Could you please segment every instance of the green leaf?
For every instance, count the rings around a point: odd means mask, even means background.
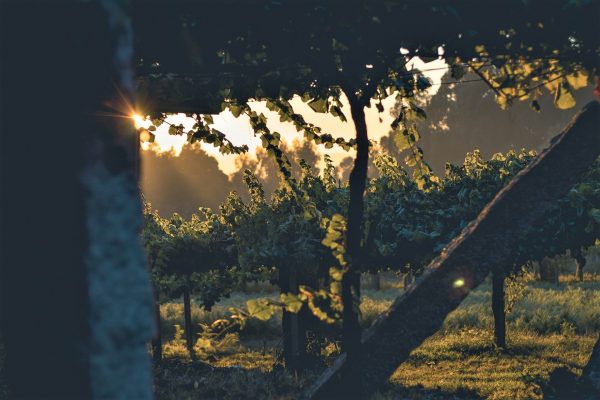
[[[399,113],[401,114],[393,120],[391,124],[391,128],[394,129],[396,129],[399,125],[403,118],[403,113]]]
[[[233,104],[229,106],[230,113],[231,112],[235,118],[238,118],[242,113],[243,109],[239,105]]]
[[[341,282],[337,281],[335,281],[330,284],[330,289],[331,293],[338,295],[341,294],[342,290]]]
[[[335,116],[337,117],[344,122],[348,121],[345,115],[341,110],[340,107],[333,105],[330,109],[330,113]]]
[[[589,212],[590,217],[598,224],[600,224],[600,209],[592,208]]]
[[[568,85],[564,84],[559,85],[557,90],[555,94],[554,104],[560,109],[568,109],[572,108],[577,104],[568,86]]]
[[[405,164],[410,167],[415,167],[417,164],[417,160],[415,156],[410,155],[405,157]]]
[[[295,313],[299,312],[302,307],[303,303],[299,296],[291,293],[280,293],[280,299],[283,304],[287,312]]]
[[[586,87],[588,82],[588,75],[586,71],[584,70],[580,70],[582,71],[577,71],[572,74],[566,76],[566,78],[570,86],[575,90],[577,90]]]
[[[329,270],[329,275],[333,280],[337,281],[341,281],[343,277],[343,273],[342,269],[334,267],[330,267]]]
[[[318,113],[326,113],[327,111],[327,103],[326,99],[324,99],[318,98],[320,99],[315,99],[309,102],[308,104],[310,108],[314,111]]]
[[[277,112],[279,108],[277,106],[273,101],[269,100],[266,101],[266,106],[268,110],[272,111]]]
[[[246,302],[247,307],[249,316],[263,321],[269,320],[273,316],[274,312],[273,307],[269,303],[267,299],[251,299]]]
[[[407,131],[406,130],[403,132],[397,132],[394,138],[394,141],[398,150],[402,151],[407,149],[411,147],[410,138]]]
[[[210,351],[214,350],[214,348],[213,343],[209,339],[200,337],[197,341],[195,345],[204,351]]]
[[[210,125],[213,124],[214,124],[213,116],[209,114],[205,114],[207,115],[203,115],[203,118],[206,123]]]

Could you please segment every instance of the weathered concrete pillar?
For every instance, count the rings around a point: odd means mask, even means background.
[[[15,398],[86,399],[151,399],[150,362],[145,346],[153,332],[151,292],[139,235],[141,224],[141,209],[137,178],[138,137],[128,116],[133,94],[133,39],[126,1],[109,0],[87,1],[70,0],[58,3],[26,1],[3,2],[0,14],[2,73],[0,167],[2,190],[1,211],[2,239],[0,289],[0,310],[2,334],[6,349],[8,382]]]

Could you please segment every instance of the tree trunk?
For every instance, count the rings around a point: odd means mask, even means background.
[[[289,312],[284,309],[282,313],[283,351],[283,359],[285,367],[290,371],[297,371],[299,368],[299,360],[301,350],[298,314]],[[298,293],[297,271],[293,266],[287,265],[279,268],[279,284],[281,293]]]
[[[291,314],[284,309],[282,312],[282,324],[283,346],[283,351],[282,355],[284,366],[289,370],[293,363],[292,324]],[[283,266],[278,268],[279,276],[279,285],[281,293],[288,293],[290,289],[290,275],[289,266]]]
[[[499,348],[503,349],[506,348],[506,334],[505,311],[505,299],[504,286],[505,274],[499,271],[492,272],[492,308],[494,319],[494,333],[495,345]]]
[[[191,311],[190,286],[188,277],[186,285],[183,291],[184,319],[184,326],[186,341],[186,345],[189,353],[192,360],[196,359],[194,348],[194,336],[192,320]]]
[[[540,280],[543,281],[558,284],[558,277],[559,279],[558,269],[555,263],[550,259],[546,257],[540,262]]]
[[[409,271],[410,272],[405,273],[403,279],[403,289],[406,291],[410,285],[414,282],[414,275],[413,273]]]
[[[381,274],[378,272],[371,274],[372,284],[372,289],[377,291],[381,290]]]
[[[575,275],[577,280],[582,281],[584,280],[584,268],[586,264],[586,258],[583,254],[582,250],[579,248],[574,252],[574,256],[576,263],[576,270]]]
[[[283,310],[282,315],[282,324],[283,346],[283,353],[282,355],[285,368],[289,370],[293,370],[294,361],[293,342],[293,334],[292,313]]]
[[[344,90],[350,102],[351,112],[356,132],[357,153],[349,180],[350,190],[350,197],[348,211],[346,246],[349,262],[342,281],[343,322],[342,329],[342,347],[347,355],[348,368],[344,373],[344,387],[346,394],[359,398],[362,397],[361,386],[361,376],[360,372],[362,355],[361,350],[361,331],[358,312],[360,301],[360,265],[362,253],[361,245],[364,204],[363,196],[366,185],[368,164],[368,135],[364,110],[364,100],[358,98],[353,90]]]
[[[243,293],[248,293],[248,281],[244,279],[240,284],[239,286],[239,290]]]
[[[297,371],[300,367],[300,354],[302,350],[301,337],[298,313],[290,313],[289,320],[290,318],[290,351],[289,358],[286,362],[286,365],[289,361],[290,370]],[[290,292],[296,294],[298,293],[297,271],[293,266],[290,270],[289,279],[289,286]]]
[[[381,290],[381,283],[380,274],[376,272],[371,272],[366,275],[367,279],[368,277],[367,283],[368,281],[367,286],[369,289],[378,291]]]
[[[158,297],[155,291],[154,306],[155,318],[157,326],[157,330],[155,335],[152,340],[152,345],[153,361],[158,365],[162,360],[162,338],[160,304]]]
[[[589,102],[566,129],[552,141],[551,145],[511,181],[458,236],[451,241],[437,258],[433,260],[416,282],[393,302],[389,309],[364,333],[361,341],[363,346],[362,374],[363,394],[368,395],[385,383],[400,364],[407,360],[411,352],[427,338],[440,329],[446,316],[458,306],[471,290],[482,282],[492,269],[502,265],[512,265],[520,242],[533,224],[537,223],[556,202],[563,197],[595,161],[600,153],[600,138],[597,134],[597,128],[600,123],[600,103]],[[343,379],[349,358],[349,354],[342,354],[333,363],[302,395],[306,398],[333,399],[342,390],[345,383]]]

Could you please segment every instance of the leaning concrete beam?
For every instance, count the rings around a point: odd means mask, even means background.
[[[594,347],[588,363],[584,369],[582,374],[583,378],[588,380],[595,390],[600,394],[600,337]]]
[[[515,177],[453,241],[430,264],[423,275],[383,313],[363,335],[363,360],[362,364],[364,393],[369,394],[386,382],[398,366],[407,359],[411,351],[417,347],[427,338],[439,330],[446,316],[457,307],[472,289],[479,285],[495,266],[510,265],[519,240],[528,227],[569,190],[596,159],[600,153],[600,103],[592,102],[585,106],[564,131],[555,138],[549,148],[540,154],[537,159]],[[340,393],[340,376],[345,366],[345,354],[342,354],[334,364],[303,393],[305,398],[333,398]]]

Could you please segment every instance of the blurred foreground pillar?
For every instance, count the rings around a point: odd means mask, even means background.
[[[141,211],[137,177],[138,138],[128,115],[131,111],[133,40],[126,2],[114,0],[80,1],[70,0],[57,2],[31,1],[2,1],[0,12],[1,105],[0,158],[1,193],[0,310],[2,336],[6,350],[7,377],[14,398],[75,399],[151,399],[150,363],[145,346],[153,331],[151,291],[139,235]]]

